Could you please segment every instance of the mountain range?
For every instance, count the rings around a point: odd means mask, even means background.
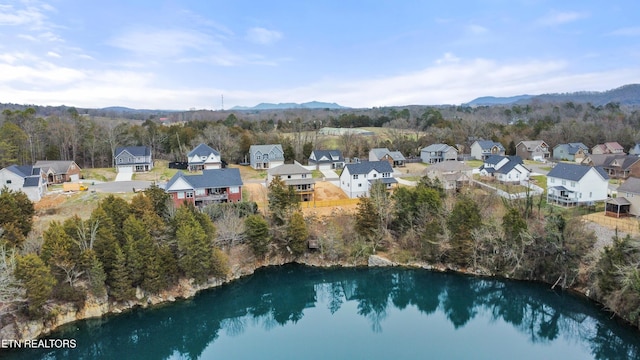
[[[251,107],[239,106],[235,106],[229,110],[271,110],[294,109],[347,109],[347,107],[342,106],[335,103],[330,103],[314,101],[303,103],[280,103],[276,104],[272,103],[261,103],[255,106]]]
[[[569,93],[542,94],[540,95],[522,95],[507,97],[495,97],[491,96],[479,97],[463,105],[476,106],[507,105],[524,105],[537,102],[566,103],[564,102],[590,103],[595,106],[599,106],[614,102],[624,105],[640,105],[640,84],[629,84],[610,90],[600,92],[594,91],[585,91]]]

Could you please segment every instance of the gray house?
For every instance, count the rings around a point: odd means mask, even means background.
[[[423,163],[430,163],[428,164],[436,163],[444,161],[453,161],[457,160],[458,150],[454,147],[450,146],[446,144],[433,144],[426,147],[421,150],[421,158]]]
[[[476,140],[471,146],[471,157],[472,157],[478,160],[485,160],[492,155],[496,155],[505,156],[505,148],[501,143],[492,141],[484,140]]]
[[[578,142],[573,143],[559,144],[553,148],[553,159],[560,160],[580,162],[589,154],[589,148],[582,143]]]
[[[114,159],[117,172],[146,172],[153,169],[153,162],[150,148],[145,146],[130,146],[126,147],[122,147],[116,148]]]
[[[316,170],[322,170],[339,169],[344,168],[345,160],[340,150],[314,150],[310,155],[308,161],[308,165],[316,166]]]
[[[251,145],[249,150],[250,154],[250,166],[254,169],[267,169],[278,166],[284,164],[284,154],[282,146],[279,144],[270,144],[266,145]]]

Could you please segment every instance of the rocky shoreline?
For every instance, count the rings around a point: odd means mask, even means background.
[[[27,320],[18,316],[13,316],[9,319],[5,318],[0,329],[0,339],[24,341],[36,339],[49,334],[60,326],[77,321],[112,314],[117,314],[138,307],[144,308],[193,297],[200,291],[217,287],[231,282],[246,276],[250,276],[257,270],[263,267],[284,265],[290,263],[297,263],[309,266],[320,267],[352,267],[361,266],[376,267],[403,266],[438,271],[447,271],[451,270],[478,276],[484,276],[488,274],[480,274],[444,267],[434,266],[424,263],[415,263],[403,264],[394,262],[380,255],[370,255],[365,262],[358,263],[326,260],[316,255],[309,254],[301,258],[294,259],[276,258],[268,259],[264,261],[232,265],[230,273],[225,279],[210,278],[207,282],[200,284],[194,284],[192,280],[182,279],[173,287],[158,294],[146,294],[139,289],[136,293],[136,299],[124,302],[109,301],[107,297],[102,298],[88,297],[81,308],[77,308],[74,304],[70,303],[54,305],[50,316],[46,319],[32,320]]]

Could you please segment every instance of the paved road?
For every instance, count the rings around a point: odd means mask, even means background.
[[[89,185],[89,191],[93,191],[109,193],[120,193],[133,192],[133,190],[146,189],[154,182],[150,181],[142,181],[138,180],[136,181],[122,181],[112,182],[96,183],[93,185]]]

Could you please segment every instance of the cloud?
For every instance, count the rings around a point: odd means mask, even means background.
[[[282,38],[282,34],[280,32],[259,27],[255,27],[248,30],[246,35],[246,39],[251,42],[263,45],[268,45],[276,42]]]
[[[486,32],[490,31],[485,27],[478,25],[472,24],[468,26],[467,27],[468,31],[472,33],[473,34],[478,34],[476,35],[488,33]]]
[[[48,57],[58,58],[62,57],[57,53],[52,51],[47,52],[47,54]]]
[[[617,29],[609,33],[608,35],[617,36],[628,36],[633,37],[640,36],[640,27],[626,27],[628,28],[623,28]]]
[[[55,8],[47,4],[42,4],[28,1],[21,4],[24,7],[18,8],[11,5],[0,4],[0,26],[23,26],[33,30],[37,30],[47,28],[47,17],[45,12],[50,11],[55,11]]]
[[[132,52],[142,56],[165,57],[172,57],[180,55],[189,50],[203,50],[208,46],[213,44],[212,39],[206,34],[191,30],[185,29],[137,29],[132,31],[124,33],[114,38],[110,39],[107,43],[112,46]]]
[[[576,12],[562,12],[552,11],[542,17],[538,19],[536,23],[541,26],[556,26],[561,25],[579,20],[588,17],[588,13]]]
[[[435,63],[439,65],[441,64],[450,63],[455,63],[460,61],[460,58],[457,57],[453,54],[448,52],[444,54],[442,58],[436,60]]]

